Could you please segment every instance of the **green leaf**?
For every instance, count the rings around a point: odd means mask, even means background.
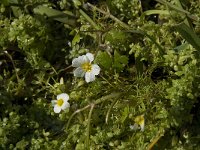
[[[78,0],[73,0],[73,2],[76,8],[79,8],[77,7],[81,6],[81,2]]]
[[[125,107],[122,113],[122,116],[120,120],[121,120],[121,123],[125,123],[124,122],[128,116],[130,112],[129,111],[129,107]]]
[[[24,140],[23,138],[21,141],[17,142],[16,147],[18,149],[25,149],[29,143],[29,142]]]
[[[137,72],[137,76],[140,77],[143,73],[144,69],[143,71],[144,67],[143,69],[143,62],[140,60],[142,59],[140,55],[139,57],[136,57],[135,60],[135,64]]]
[[[187,42],[191,44],[196,50],[200,51],[200,39],[191,28],[190,28],[184,23],[182,23],[176,26],[175,27],[175,28]]]
[[[128,57],[124,56],[126,55],[120,55],[116,50],[114,53],[114,62],[113,67],[118,71],[122,71],[124,69],[125,65],[129,64],[128,63]]]
[[[129,37],[129,33],[128,35],[127,33],[126,33],[115,29],[111,30],[106,34],[105,39],[105,40],[110,42],[112,44],[116,45],[118,43],[125,43]]]
[[[9,0],[1,0],[1,3],[6,6],[9,4]]]
[[[75,46],[75,44],[79,43],[81,38],[80,35],[81,34],[76,34],[73,39],[72,42],[72,46]]]
[[[188,43],[184,43],[174,48],[175,52],[177,52],[187,49],[189,45]]]
[[[22,13],[21,9],[18,7],[13,6],[11,7],[13,12],[13,13],[15,17],[19,17]]]
[[[103,52],[99,51],[97,54],[95,61],[97,63],[102,67],[106,69],[107,70],[109,70],[112,66],[112,59],[108,53],[107,52]]]
[[[11,8],[15,17],[19,17],[22,13],[22,10],[17,6],[11,6]],[[5,5],[14,4],[18,5],[18,1],[16,0],[3,0],[3,3],[5,3]]]
[[[45,15],[51,19],[64,23],[70,25],[74,26],[76,22],[75,19],[73,19],[69,18],[69,15],[60,11],[50,8],[43,6],[39,6],[33,9],[33,10],[35,14]]]
[[[170,14],[168,10],[148,10],[144,12],[143,15],[147,15],[158,14],[162,14],[169,15]]]

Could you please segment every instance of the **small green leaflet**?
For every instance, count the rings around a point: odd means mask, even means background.
[[[114,53],[114,59],[113,68],[117,70],[115,71],[119,71],[119,72],[123,70],[124,68],[128,63],[128,57],[124,56],[126,55],[120,55],[116,50]]]

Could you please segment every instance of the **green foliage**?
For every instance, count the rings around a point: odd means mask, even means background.
[[[137,16],[138,18],[141,8],[140,2],[136,0],[128,0],[130,1],[122,0],[106,0],[107,3],[110,8],[112,14],[113,13],[114,15],[118,15],[120,19],[136,19]]]
[[[191,29],[185,24],[181,24],[176,27],[177,30],[183,37],[185,39],[198,51],[200,48],[200,43],[199,45],[200,41],[200,38],[191,30],[193,29]]]
[[[114,53],[114,59],[113,68],[114,68],[118,71],[122,71],[124,67],[128,64],[128,58],[127,57],[122,55],[122,57],[116,50]]]
[[[2,0],[0,4],[0,87],[0,149],[29,149],[33,150],[46,149],[75,149],[79,150],[88,149],[114,149],[118,150],[129,149],[147,150],[154,149],[199,149],[199,131],[200,113],[199,108],[200,78],[199,37],[200,33],[199,26],[199,5],[197,1],[161,0],[156,0],[155,5],[152,1],[124,0],[107,0],[103,2],[96,1],[96,6],[85,0],[60,0],[56,1],[44,0],[24,0],[20,1],[14,0]],[[88,52],[94,54],[94,63],[100,66],[101,70],[99,74],[92,83],[86,83],[83,78],[77,78],[73,76],[72,60]],[[56,95],[67,92],[69,99],[70,107],[58,114],[54,113],[51,101],[56,99]],[[135,123],[135,118],[144,114],[145,124],[144,131],[132,127]]]
[[[113,61],[110,55],[106,52],[99,51],[96,57],[96,62],[103,68],[107,70],[109,70],[112,66]]]
[[[128,47],[129,48],[128,46],[131,42],[132,36],[131,38],[130,34],[122,31],[118,31],[115,29],[116,30],[111,30],[105,35],[105,39],[106,43],[108,43],[115,49],[119,49],[121,51],[127,51]]]
[[[96,62],[106,70],[111,70],[111,68],[112,68],[118,72],[123,71],[124,67],[128,64],[128,58],[126,56],[122,55],[121,55],[116,51],[115,50],[114,55],[112,58],[107,52],[98,52],[97,56],[96,57]]]

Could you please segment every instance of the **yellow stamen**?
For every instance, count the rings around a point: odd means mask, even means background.
[[[61,107],[63,105],[64,101],[63,99],[59,99],[58,101],[57,99],[57,105]]]
[[[91,71],[92,67],[92,65],[88,62],[83,64],[81,65],[83,66],[81,66],[84,71],[89,72]]]
[[[139,115],[141,116],[137,116],[134,121],[139,125],[143,125],[144,123],[144,115]]]

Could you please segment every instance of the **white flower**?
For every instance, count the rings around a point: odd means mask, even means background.
[[[91,64],[91,63],[94,59],[94,58],[93,54],[89,53],[85,54],[87,55],[78,56],[80,57],[73,59],[72,64],[73,67],[77,67],[76,68],[73,73],[74,73],[75,78],[76,77],[84,77],[85,75],[85,81],[88,82],[86,83],[91,82],[95,80],[95,75],[98,75],[100,72],[100,67],[96,64]]]
[[[70,107],[70,104],[68,103],[69,97],[69,95],[65,93],[63,93],[58,95],[57,96],[57,100],[53,100],[51,101],[53,106],[54,106],[54,112],[56,113],[60,113],[61,110],[65,110],[66,108]]]
[[[130,125],[130,129],[135,130],[137,130],[139,127],[140,126],[141,131],[144,131],[144,127],[145,123],[144,115],[139,115],[141,116],[136,116],[135,121],[134,119],[135,123],[134,125]]]
[[[141,116],[137,116],[134,121],[135,121],[135,124],[139,125],[141,129],[141,131],[144,131],[144,127],[145,123],[144,115],[139,115]]]

